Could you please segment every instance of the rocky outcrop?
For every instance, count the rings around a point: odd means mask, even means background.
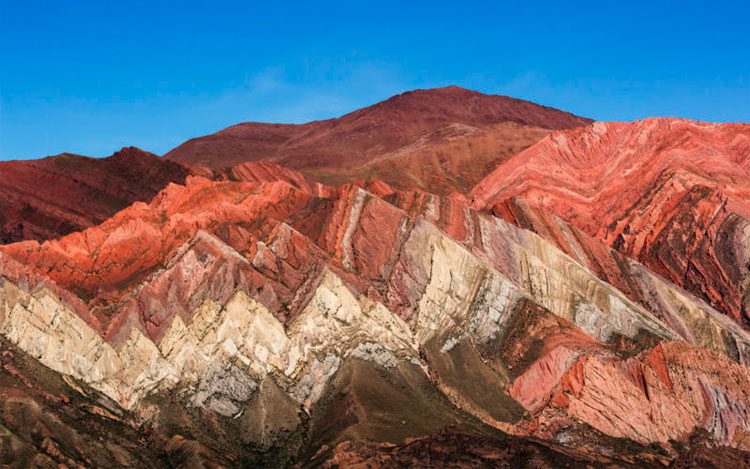
[[[471,191],[473,207],[502,214],[507,200],[516,196],[559,217],[630,258],[640,262],[657,274],[691,292],[747,329],[750,323],[748,297],[748,236],[750,213],[750,127],[746,124],[712,124],[681,119],[658,118],[630,123],[596,123],[584,128],[554,133],[501,166]]]
[[[747,356],[747,343],[740,338],[744,336],[739,326],[697,297],[656,274],[645,266],[629,258],[585,233],[576,227],[521,199],[515,198],[493,207],[493,214],[525,229],[532,231],[547,240],[593,272],[599,278],[615,286],[635,302],[641,305],[676,331],[688,342],[719,351],[730,357],[737,358],[741,355]]]
[[[545,438],[563,440],[570,431],[571,422],[585,423],[605,434],[642,443],[684,441],[698,428],[704,428],[718,444],[748,450],[749,414],[747,391],[749,387],[747,368],[728,362],[724,358],[681,343],[667,342],[627,360],[604,354],[592,356],[564,348],[554,350],[534,364],[512,384],[510,393],[532,412],[532,417],[521,424],[524,430]]]
[[[409,214],[356,186],[341,187],[326,209],[323,201],[284,183],[231,183],[194,179],[188,187],[168,189],[150,205],[135,206],[96,228],[42,245],[25,242],[4,247],[4,253],[33,267],[69,290],[89,292],[92,312],[101,321],[105,338],[119,340],[130,325],[140,328],[153,340],[159,340],[172,315],[181,310],[184,318],[205,297],[224,304],[237,288],[257,297],[285,323],[294,318],[311,297],[295,298],[303,290],[312,288],[321,271],[316,265],[327,264],[359,294],[366,294],[408,321],[418,309],[420,297],[413,292],[428,289],[430,275],[449,278],[457,266],[461,276],[461,284],[437,284],[435,294],[452,295],[452,302],[468,308],[476,293],[506,285],[520,295],[527,295],[557,314],[572,320],[601,340],[608,341],[620,335],[631,337],[645,333],[667,338],[679,337],[650,313],[549,244],[505,222],[462,209],[447,231],[461,229],[472,236],[457,243],[429,221],[440,224],[440,216],[425,206],[425,215]],[[272,223],[277,228],[259,227],[261,236],[254,243],[250,225],[246,225],[245,235],[228,239],[232,246],[205,231],[218,229],[231,222],[241,227],[255,221],[263,209],[265,216],[289,221]],[[305,264],[290,265],[284,282],[273,274],[285,264],[279,260],[293,252],[305,255]],[[308,236],[287,224],[292,222],[304,230],[310,228],[304,216],[321,216],[326,216],[322,231],[319,227]],[[204,202],[208,196],[226,198],[219,212]],[[126,244],[133,238],[146,241],[142,250]],[[125,283],[126,288],[113,298],[110,289]],[[180,208],[164,219],[171,203]],[[318,237],[317,243],[303,243],[312,236]],[[308,211],[305,204],[314,204],[318,210]],[[439,308],[461,311],[446,304]],[[449,270],[432,272],[438,265]],[[81,251],[80,240],[89,242]],[[377,239],[367,235],[378,231]],[[242,191],[257,191],[247,196]]]

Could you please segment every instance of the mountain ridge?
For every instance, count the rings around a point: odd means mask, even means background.
[[[85,178],[100,179],[99,166],[116,173],[104,189],[116,194],[143,180],[149,188],[102,221],[91,219],[72,232],[0,244],[0,465],[107,465],[169,467],[320,467],[429,465],[567,467],[743,467],[750,459],[750,334],[742,321],[750,268],[749,178],[750,126],[658,118],[632,123],[596,122],[559,131],[495,120],[498,114],[482,113],[485,97],[451,87],[438,92],[468,102],[436,113],[448,98],[418,110],[425,91],[396,96],[374,120],[376,131],[398,127],[411,115],[417,121],[367,155],[365,164],[340,161],[321,172],[299,171],[263,158],[213,170],[171,162],[135,149],[124,149],[113,162],[62,155],[41,165],[74,166],[84,174],[57,171],[40,193],[48,199],[61,189],[70,212],[87,208]],[[360,110],[359,125],[326,134],[311,132],[295,141],[332,141],[352,149],[344,135],[365,136],[373,110]],[[37,169],[28,178],[17,172],[0,176],[29,191],[47,173]],[[253,125],[267,149],[284,143],[289,127],[277,126],[273,135]],[[470,191],[465,190],[467,170],[485,178]],[[424,172],[410,170],[408,162],[431,162]],[[326,184],[342,176],[344,184]]]
[[[750,352],[750,334],[722,321],[722,315],[664,282],[655,286],[635,275],[628,279],[660,292],[666,307],[652,312],[543,239],[498,218],[470,210],[462,197],[441,198],[421,191],[399,191],[379,182],[328,188],[306,183],[302,176],[267,163],[247,163],[260,166],[249,173],[253,182],[215,181],[193,175],[183,185],[170,185],[148,205],[138,202],[101,226],[41,244],[31,241],[0,247],[0,253],[20,263],[17,271],[3,261],[0,332],[24,352],[38,356],[47,367],[82,381],[115,401],[138,420],[167,418],[145,404],[154,396],[181,389],[175,405],[186,410],[199,408],[231,420],[240,415],[263,383],[271,383],[310,413],[312,428],[325,428],[330,401],[343,392],[367,406],[350,408],[366,419],[346,426],[366,440],[385,438],[391,423],[366,424],[369,415],[381,415],[382,398],[368,401],[364,389],[375,387],[387,395],[396,392],[373,376],[435,388],[423,397],[446,415],[423,423],[402,407],[386,420],[408,419],[403,435],[439,430],[438,422],[453,422],[464,431],[498,431],[555,440],[563,432],[577,445],[586,445],[587,432],[595,431],[596,449],[617,455],[607,437],[626,438],[640,445],[656,444],[669,455],[679,452],[668,440],[684,440],[700,424],[717,444],[745,448],[746,414],[750,416],[750,397],[743,394]],[[50,288],[24,282],[26,268],[54,282]],[[664,419],[647,395],[673,410],[680,420]],[[626,399],[628,418],[606,404],[611,399]],[[638,448],[640,462],[668,457]],[[73,366],[46,351],[81,357]],[[708,405],[700,385],[718,394]],[[710,424],[713,411],[722,413],[721,424]],[[78,308],[62,299],[72,291]],[[680,410],[680,402],[690,403],[690,412]],[[98,308],[102,298],[114,308]],[[341,434],[328,443],[346,441]],[[397,392],[388,399],[407,399]]]
[[[469,195],[473,206],[487,210],[509,198],[521,198],[571,223],[583,231],[694,293],[730,316],[746,328],[750,327],[750,306],[747,235],[750,224],[750,124],[718,124],[672,118],[653,118],[631,123],[595,123],[583,128],[554,133],[514,157],[475,187]]]
[[[105,158],[94,158],[67,153],[35,160],[0,161],[0,244],[30,239],[45,240],[80,230],[102,222],[116,213],[137,201],[148,201],[170,182],[184,182],[186,175],[196,172],[188,167],[163,160],[152,154],[134,147],[126,147]]]

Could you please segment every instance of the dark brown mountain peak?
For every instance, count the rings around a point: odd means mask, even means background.
[[[337,184],[362,180],[381,179],[390,184],[404,188],[415,186],[436,192],[466,191],[508,157],[536,142],[553,129],[565,129],[588,124],[590,120],[560,110],[505,96],[490,95],[454,86],[409,91],[337,118],[298,125],[243,123],[207,136],[193,139],[165,154],[166,159],[218,169],[235,166],[248,161],[267,161],[298,170],[322,182]]]

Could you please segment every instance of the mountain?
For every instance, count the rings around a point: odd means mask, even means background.
[[[715,124],[672,118],[658,118],[628,123],[596,123],[582,128],[556,132],[504,163],[471,191],[472,206],[512,219],[517,217],[509,212],[508,200],[517,198],[559,217],[589,235],[689,291],[746,328],[750,330],[750,124]]]
[[[33,240],[0,246],[0,335],[11,359],[5,395],[18,395],[0,421],[13,444],[10,458],[47,458],[59,463],[93,461],[110,451],[123,463],[151,456],[153,466],[234,465],[339,465],[365,462],[396,466],[427,456],[432,462],[483,465],[491,461],[542,466],[662,467],[675,458],[695,457],[705,444],[729,448],[722,457],[741,461],[750,446],[750,335],[709,305],[635,261],[614,276],[631,287],[626,291],[600,278],[585,258],[573,258],[553,243],[504,219],[470,209],[468,198],[399,190],[379,181],[330,187],[271,163],[247,163],[228,181],[189,176],[184,185],[170,184],[148,203],[137,202],[100,225],[41,244]],[[53,444],[29,437],[16,416],[22,407],[64,409],[68,415],[43,414]],[[107,448],[85,444],[91,432],[74,423],[88,412],[112,423]],[[651,291],[660,305],[639,298],[633,291]],[[610,249],[591,237],[590,249]]]
[[[408,92],[338,118],[299,125],[249,123],[239,124],[208,136],[189,140],[161,158],[133,147],[124,148],[109,157],[96,159],[72,154],[64,154],[37,160],[0,162],[0,244],[32,239],[40,241],[56,238],[98,224],[137,201],[148,201],[170,182],[183,183],[188,174],[225,178],[242,170],[233,168],[245,162],[262,161],[279,163],[288,168],[299,170],[316,180],[336,185],[363,180],[381,180],[404,189],[417,187],[437,193],[466,192],[507,158],[541,139],[552,130],[584,125],[592,121],[559,110],[504,96],[488,95],[455,87]]]
[[[588,124],[592,121],[559,110],[504,96],[489,95],[453,86],[442,88],[407,92],[338,118],[298,125],[242,123],[207,136],[191,139],[164,155],[165,159],[207,167],[218,170],[251,161],[267,161],[300,171],[317,180],[335,185],[362,180],[381,180],[401,189],[420,188],[441,194],[455,191],[466,192],[501,162],[545,136],[553,129],[565,129]]]
[[[127,147],[106,158],[97,159],[67,153],[38,160],[18,161],[0,161],[0,244],[30,239],[42,240],[51,239],[98,224],[137,201],[148,201],[170,182],[184,183],[186,175],[193,173],[187,167],[160,159],[154,155],[133,147]]]
[[[0,211],[7,243],[0,245],[0,467],[607,467],[616,468],[749,467],[750,463],[750,334],[747,317],[750,275],[750,124],[711,124],[665,117],[630,123],[592,122],[535,104],[453,88],[409,92],[337,119],[300,125],[243,124],[185,143],[166,159],[129,147],[104,160],[69,155],[0,165]]]

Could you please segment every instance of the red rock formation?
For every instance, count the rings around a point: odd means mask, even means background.
[[[601,279],[615,286],[632,300],[638,303],[658,317],[676,331],[693,343],[708,347],[717,342],[717,338],[708,332],[710,322],[722,322],[713,309],[689,293],[670,283],[647,268],[585,233],[580,229],[521,199],[513,198],[493,206],[491,213],[525,229],[532,231],[553,244],[578,262],[590,269]],[[689,301],[697,306],[693,314],[688,315],[684,314],[685,308],[672,302],[676,293],[686,299],[691,298],[697,301]],[[720,340],[728,344],[733,344],[729,337]],[[730,349],[734,349],[735,345],[730,345]],[[731,352],[731,356],[736,356],[735,352]],[[672,292],[665,295],[665,291]]]
[[[229,169],[227,173],[230,180],[244,181],[249,182],[262,182],[283,181],[288,183],[303,191],[308,192],[318,197],[331,197],[334,193],[333,188],[325,185],[306,177],[300,173],[275,164],[260,161],[240,164]]]
[[[129,146],[106,158],[98,159],[69,154],[63,154],[38,160],[0,162],[0,245],[28,239],[42,240],[51,239],[98,224],[137,201],[148,201],[171,182],[184,183],[186,176],[195,171],[184,166],[160,159],[154,155]]]
[[[532,416],[520,426],[543,438],[553,438],[573,421],[585,423],[606,434],[642,443],[684,441],[698,428],[706,428],[717,443],[745,450],[750,449],[747,425],[750,417],[748,372],[745,367],[729,362],[725,358],[680,342],[665,342],[632,358],[623,359],[611,354],[585,355],[570,348],[554,349],[533,364],[510,388],[511,395],[532,412]],[[718,409],[717,401],[732,408],[731,413]]]
[[[332,184],[379,179],[400,188],[420,187],[438,193],[465,192],[506,158],[537,141],[554,129],[563,129],[587,124],[592,121],[565,112],[509,97],[483,94],[455,87],[408,92],[338,118],[299,125],[248,123],[238,124],[211,135],[190,140],[164,155],[167,159],[219,169],[230,167],[249,161],[269,161],[303,172],[316,179]]]
[[[79,424],[91,413],[114,421],[111,431],[138,437],[109,437],[120,461],[139,461],[147,455],[162,465],[415,465],[497,465],[653,467],[707,460],[702,445],[720,446],[715,461],[743,461],[750,442],[750,334],[720,313],[746,285],[675,273],[686,258],[695,270],[744,279],[746,203],[747,141],[743,128],[657,119],[640,124],[642,134],[621,123],[558,134],[523,153],[529,161],[509,160],[508,171],[473,191],[474,205],[463,195],[440,196],[418,189],[402,190],[377,180],[329,187],[298,172],[267,162],[247,162],[219,172],[218,177],[187,176],[183,184],[169,184],[147,203],[137,201],[100,224],[50,241],[31,240],[0,246],[0,394],[0,429],[13,457],[72,465],[107,458],[100,444],[77,450],[93,434]],[[624,157],[590,156],[581,162],[566,134]],[[591,184],[576,196],[573,177],[563,189],[542,186],[550,175],[571,173]],[[646,155],[655,164],[645,164],[628,142],[659,147]],[[658,239],[677,250],[648,257]],[[643,229],[659,228],[653,235],[621,226],[618,215]],[[18,417],[28,412],[39,434],[29,432]],[[527,184],[503,183],[529,171]],[[627,247],[637,245],[641,263],[628,257]],[[662,263],[664,278],[648,268],[648,262]],[[716,302],[708,291],[724,292],[731,298]],[[636,195],[653,182],[655,189],[644,198]],[[414,114],[409,95],[399,106]],[[697,290],[687,279],[706,283]],[[605,182],[620,183],[619,193]],[[691,200],[687,209],[675,201]]]
[[[149,204],[135,204],[101,225],[42,245],[32,241],[8,245],[0,250],[55,286],[74,292],[87,303],[91,313],[78,312],[110,339],[137,323],[156,341],[174,313],[189,314],[206,296],[224,304],[239,286],[253,296],[262,290],[261,301],[272,311],[284,306],[278,313],[284,322],[294,318],[305,297],[298,294],[327,266],[333,269],[357,291],[389,306],[396,313],[408,319],[414,309],[411,267],[399,256],[405,240],[420,217],[429,221],[514,282],[525,281],[516,263],[517,249],[533,249],[534,239],[469,209],[461,197],[441,198],[419,191],[397,191],[384,184],[349,185],[334,189],[308,180],[296,173],[265,163],[247,163],[241,174],[255,182],[215,182],[202,178],[189,178],[187,186],[171,185]],[[687,298],[675,300],[671,287],[639,266],[629,264],[593,240],[568,228],[582,243],[575,247],[557,242],[563,251],[591,253],[588,257],[573,257],[672,326],[685,340],[721,351],[744,363],[750,356],[750,346],[741,334],[715,319],[715,312]],[[5,275],[15,281],[23,277],[17,269],[5,268]],[[576,295],[589,295],[590,287],[582,289],[571,283]],[[575,260],[560,259],[561,269]],[[195,277],[195,269],[200,269],[205,277]],[[214,278],[223,278],[226,285],[216,282]]]
[[[554,133],[501,166],[472,190],[473,206],[500,214],[507,212],[503,207],[507,198],[518,197],[561,218],[700,297],[746,327],[750,327],[749,261],[750,205],[750,124],[713,124],[677,119],[658,118],[631,123],[596,123],[584,128]]]
[[[66,289],[74,292],[89,303],[102,328],[107,328],[112,318],[110,305],[119,305],[131,289],[136,287],[157,269],[167,267],[167,261],[174,256],[178,248],[193,239],[200,230],[218,230],[227,222],[241,230],[242,224],[255,225],[264,217],[277,220],[285,218],[305,207],[313,197],[284,182],[260,183],[215,182],[199,177],[188,177],[187,186],[170,185],[149,204],[136,203],[99,226],[40,244],[34,240],[2,246],[2,252],[30,267],[38,274],[42,274]],[[148,323],[154,326],[153,334],[158,337],[162,324],[149,316],[140,318],[148,330]],[[17,274],[5,267],[3,273],[16,281]],[[231,259],[233,255],[219,252],[222,258]],[[121,320],[114,320],[113,327],[121,325]],[[226,286],[234,293],[236,284]],[[200,257],[205,249],[198,246]],[[162,301],[176,301],[171,296]],[[109,336],[117,332],[110,329]],[[243,258],[241,264],[249,264]],[[249,249],[255,249],[255,242]],[[123,311],[128,312],[127,304]]]

